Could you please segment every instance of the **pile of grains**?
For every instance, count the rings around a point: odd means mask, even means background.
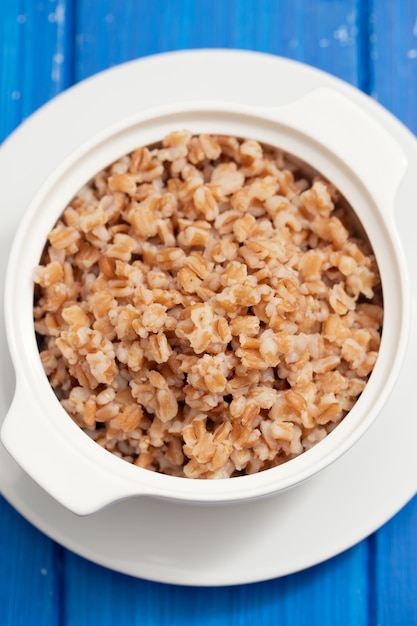
[[[309,181],[284,153],[254,141],[182,131],[169,134],[159,145],[137,149],[95,176],[72,200],[50,233],[39,265],[34,272],[35,289],[34,316],[42,363],[53,389],[68,414],[96,443],[129,462],[154,471],[192,478],[221,478],[253,473],[277,466],[317,444],[344,418],[363,390],[378,356],[383,315],[380,279],[370,244],[356,232],[335,187],[316,176]]]

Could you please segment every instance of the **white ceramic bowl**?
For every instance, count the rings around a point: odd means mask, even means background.
[[[86,515],[125,497],[147,495],[180,501],[216,503],[240,501],[268,495],[293,486],[311,477],[345,453],[363,434],[378,416],[396,382],[408,337],[410,305],[405,263],[395,224],[395,206],[397,190],[407,168],[406,158],[394,139],[375,121],[344,96],[328,88],[319,88],[291,104],[274,109],[257,109],[236,104],[190,103],[144,112],[120,123],[81,147],[48,178],[30,204],[15,237],[8,266],[5,291],[6,330],[17,379],[15,396],[1,431],[1,438],[8,451],[27,473],[58,501],[76,514]],[[159,141],[169,132],[182,127],[197,133],[206,132],[254,138],[263,143],[279,147],[309,163],[335,184],[355,210],[369,238],[378,262],[384,297],[384,325],[378,360],[366,388],[353,408],[337,428],[313,448],[281,466],[252,475],[220,480],[203,480],[172,477],[142,469],[125,462],[98,446],[71,420],[54,394],[41,364],[33,326],[33,268],[37,265],[49,231],[76,191],[101,169],[135,148]]]

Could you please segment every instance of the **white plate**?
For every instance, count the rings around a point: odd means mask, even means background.
[[[379,419],[357,445],[335,464],[310,481],[281,495],[247,504],[213,506],[179,505],[146,498],[130,499],[85,518],[77,517],[55,502],[26,475],[0,445],[0,489],[5,498],[27,519],[52,538],[85,558],[127,574],[162,582],[193,585],[224,585],[254,582],[293,573],[327,559],[350,547],[377,529],[396,513],[417,492],[417,456],[415,452],[417,421],[414,410],[414,359],[417,347],[417,327],[411,328],[407,355],[398,383]],[[349,97],[381,123],[401,145],[409,160],[409,169],[398,196],[397,221],[409,268],[417,268],[417,248],[413,242],[417,218],[412,202],[413,180],[417,180],[417,144],[413,136],[385,110],[353,88],[321,72],[288,60],[251,52],[211,50],[170,53],[128,63],[95,76],[54,99],[23,124],[4,144],[0,151],[3,215],[0,236],[1,281],[3,281],[9,245],[22,213],[38,186],[62,159],[81,143],[111,123],[140,109],[173,101],[200,100],[236,101],[261,106],[273,106],[289,102],[319,86],[330,86]],[[14,379],[1,318],[0,335],[2,374],[0,384],[0,414],[2,420],[12,399]],[[413,316],[415,320],[417,284],[413,281]]]

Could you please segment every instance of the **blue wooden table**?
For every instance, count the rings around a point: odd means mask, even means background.
[[[412,132],[417,133],[417,0],[406,0],[121,0],[0,0],[0,141],[4,140],[30,114],[71,85],[113,65],[163,51],[193,48],[234,48],[263,51],[309,63],[347,81],[373,97],[400,119]],[[277,579],[239,586],[204,588],[150,582],[111,571],[70,552],[41,533],[0,497],[0,625],[9,626],[147,625],[226,624],[232,626],[267,625],[410,626],[417,623],[417,498],[412,499],[395,517],[367,539],[338,556],[308,570]]]

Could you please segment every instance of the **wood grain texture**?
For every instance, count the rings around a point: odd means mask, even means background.
[[[0,625],[5,626],[24,625],[59,626],[61,600],[60,593],[61,572],[59,562],[62,549],[28,523],[0,496],[0,522],[1,526],[0,541]]]
[[[6,137],[17,125],[39,107],[73,83],[73,46],[74,42],[73,29],[73,14],[75,3],[70,0],[42,1],[22,0],[0,3],[0,40],[2,44],[2,54],[0,58],[0,79],[2,88],[0,94],[0,141]]]
[[[66,553],[64,562],[65,592],[65,624],[69,626],[101,625],[104,615],[107,625],[138,624],[142,626],[180,624],[184,626],[224,626],[244,626],[277,624],[296,626],[307,624],[329,624],[365,626],[368,622],[367,601],[368,596],[367,561],[367,545],[363,542],[341,556],[301,573],[279,579],[256,584],[217,588],[187,588],[179,586],[152,583],[116,573],[88,562],[70,553]]]
[[[408,126],[413,132],[417,134],[417,2],[412,0],[393,3],[386,0],[372,0],[370,7],[369,20],[370,54],[372,71],[371,84],[371,95]]]
[[[176,49],[213,47],[222,48],[240,48],[268,52],[308,62],[356,85],[362,81],[363,64],[361,59],[360,32],[363,10],[358,0],[308,2],[304,0],[257,0],[160,0],[154,3],[144,1],[123,3],[116,0],[104,0],[100,2],[78,2],[76,22],[77,38],[76,79],[81,79],[109,66],[142,56]]]
[[[0,142],[28,115],[71,84],[109,67],[138,57],[176,49],[210,47],[259,50],[303,61],[336,75],[371,94],[416,132],[417,128],[417,4],[414,0],[397,3],[383,0],[161,0],[11,0],[0,2]],[[411,626],[417,623],[417,498],[375,535],[336,558],[298,574],[258,584],[206,589],[159,584],[132,578],[103,568],[62,549],[31,526],[0,497],[0,625],[10,626],[42,625],[49,626],[167,625],[238,626],[266,625]]]
[[[369,20],[370,94],[390,111],[413,132],[417,134],[417,4],[416,0],[394,3],[385,0],[373,0],[370,4]],[[417,499],[415,499],[377,533],[372,540],[373,564],[373,613],[375,621],[379,626],[417,625]]]
[[[376,533],[373,539],[375,555],[374,567],[373,608],[372,612],[378,626],[402,626],[406,624],[412,626],[417,625],[417,498],[414,498],[397,516]]]

